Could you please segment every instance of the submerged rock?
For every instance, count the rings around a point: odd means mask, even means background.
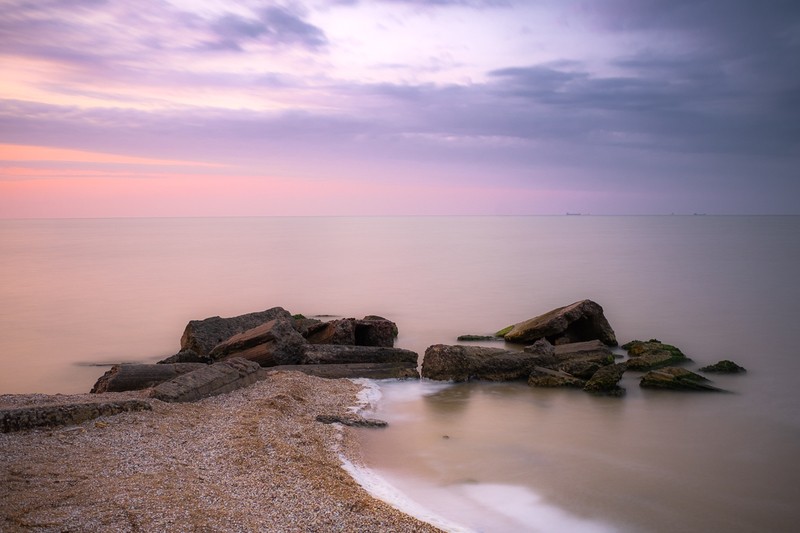
[[[711,385],[706,378],[683,368],[677,367],[667,367],[651,371],[642,376],[640,383],[641,388],[650,388],[674,390],[710,391],[723,392],[723,390]]]
[[[610,346],[616,346],[617,342],[615,334],[603,313],[603,308],[598,304],[590,300],[583,300],[564,307],[558,308],[500,331],[498,335],[502,334],[506,341],[518,343],[529,343],[544,338],[556,345],[599,339],[603,344]]]
[[[630,358],[627,362],[628,369],[635,370],[649,370],[682,363],[690,361],[677,347],[663,343],[656,339],[652,339],[648,341],[643,341],[635,340],[623,345],[622,348],[626,349]]]
[[[623,362],[610,365],[598,369],[584,387],[584,391],[603,395],[620,396],[624,395],[625,389],[619,386],[618,384],[626,370],[626,366]]]
[[[699,370],[703,372],[712,373],[739,373],[746,372],[745,368],[740,366],[732,361],[728,360],[722,360],[717,363],[700,368]]]
[[[560,387],[583,388],[587,382],[567,373],[542,367],[536,367],[529,377],[528,382],[529,386],[550,388],[555,387]]]
[[[422,365],[422,377],[437,380],[463,382],[461,381],[479,380],[500,381],[527,380],[536,366],[546,366],[555,362],[552,357],[529,353],[482,346],[449,345],[437,344],[429,347],[425,353]]]

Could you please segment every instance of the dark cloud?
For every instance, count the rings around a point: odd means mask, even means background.
[[[206,48],[241,51],[243,42],[258,41],[274,45],[298,45],[311,50],[321,48],[327,44],[327,39],[324,32],[319,28],[306,22],[297,15],[281,7],[269,6],[260,10],[257,18],[248,18],[233,14],[226,14],[212,23],[211,28],[217,39],[206,44]]]

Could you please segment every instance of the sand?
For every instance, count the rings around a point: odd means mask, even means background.
[[[79,425],[0,434],[0,531],[173,531],[310,531],[440,531],[371,497],[342,468],[341,456],[358,465],[361,459],[355,431],[381,431],[377,429],[357,429],[315,421],[320,414],[347,414],[356,403],[361,386],[346,379],[329,380],[292,372],[271,372],[265,380],[243,389],[189,404],[170,404],[151,399],[152,411],[129,412],[92,420]],[[17,395],[0,397],[1,408],[96,400],[98,395]],[[141,398],[142,392],[109,394],[108,399]]]

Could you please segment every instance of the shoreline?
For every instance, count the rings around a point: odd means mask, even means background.
[[[364,385],[348,380],[330,380],[293,372],[270,372],[265,379],[242,389],[190,403],[172,404],[150,399],[152,411],[135,411],[97,418],[75,426],[63,426],[0,434],[0,530],[9,531],[113,530],[118,531],[341,531],[345,530],[442,531],[371,496],[344,468],[342,458],[354,464],[361,464],[358,440],[353,428],[316,422],[317,414],[347,415],[364,405]],[[96,395],[0,395],[1,408],[96,400],[111,394]],[[141,399],[145,394],[140,391],[113,394],[113,399]]]

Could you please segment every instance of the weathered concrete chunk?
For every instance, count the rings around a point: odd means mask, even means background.
[[[260,367],[257,363],[240,358],[234,358],[228,360],[208,365],[203,368],[182,375],[154,387],[151,396],[166,402],[191,402],[210,396],[226,393],[251,384],[258,381]]]
[[[123,364],[115,365],[97,380],[90,392],[94,393],[117,392],[145,389],[174,378],[178,376],[207,366],[201,363],[177,363],[173,364]]]
[[[431,346],[426,350],[422,365],[422,377],[437,380],[452,381],[487,380],[495,381],[526,380],[536,366],[547,366],[555,361],[550,356],[481,346],[445,345],[439,344]]]
[[[382,317],[368,316],[360,320],[349,318],[334,320],[313,326],[308,329],[307,338],[309,343],[316,344],[351,345],[365,346],[392,347],[397,333],[397,327],[395,323]]]
[[[344,378],[394,379],[418,379],[419,375],[416,362],[401,363],[361,363],[327,364],[283,365],[269,368],[270,371],[297,371],[314,376],[331,379]]]
[[[536,366],[529,377],[528,382],[529,386],[550,388],[557,387],[583,388],[586,382],[583,380],[564,372]]]
[[[325,344],[307,344],[304,348],[301,364],[333,364],[356,363],[412,363],[416,366],[418,359],[418,353],[409,350],[389,347],[369,346],[333,345]]]
[[[667,367],[645,373],[641,380],[639,385],[643,388],[651,388],[673,390],[707,391],[724,392],[722,389],[712,386],[706,378],[683,368],[677,367]]]
[[[192,350],[183,350],[175,354],[162,360],[158,361],[158,364],[190,363],[200,363],[209,364],[212,362],[210,358],[207,354],[203,355],[198,354]]]
[[[375,428],[388,426],[387,422],[382,420],[365,418],[356,414],[348,414],[344,415],[316,415],[316,421],[327,424],[338,423],[348,426],[357,427],[362,427]]]
[[[700,368],[699,370],[703,372],[712,373],[726,373],[726,374],[747,372],[745,368],[729,360],[722,360],[717,363]]]
[[[585,391],[603,395],[620,396],[625,393],[625,389],[618,385],[627,367],[623,362],[610,365],[604,366],[597,370],[584,387]]]
[[[123,401],[83,403],[26,407],[6,410],[0,410],[0,431],[7,432],[24,430],[41,427],[77,424],[102,416],[108,416],[130,411],[151,410],[151,405],[145,400],[124,400]]]
[[[280,307],[275,307],[264,311],[251,313],[229,318],[222,318],[218,316],[207,318],[203,320],[193,320],[188,323],[181,338],[181,351],[191,350],[200,355],[208,354],[218,344],[237,334],[279,317],[291,318],[291,314],[286,310]]]
[[[608,346],[617,346],[617,341],[614,332],[607,320],[600,305],[590,300],[583,300],[570,305],[552,310],[544,314],[514,325],[498,332],[506,341],[518,343],[530,343],[545,337],[551,343],[557,345],[598,339]]]
[[[293,326],[291,319],[277,318],[233,336],[219,344],[209,353],[213,360],[219,360],[239,357],[256,362],[260,365],[266,367],[284,364],[296,364],[301,362],[307,342]]]

